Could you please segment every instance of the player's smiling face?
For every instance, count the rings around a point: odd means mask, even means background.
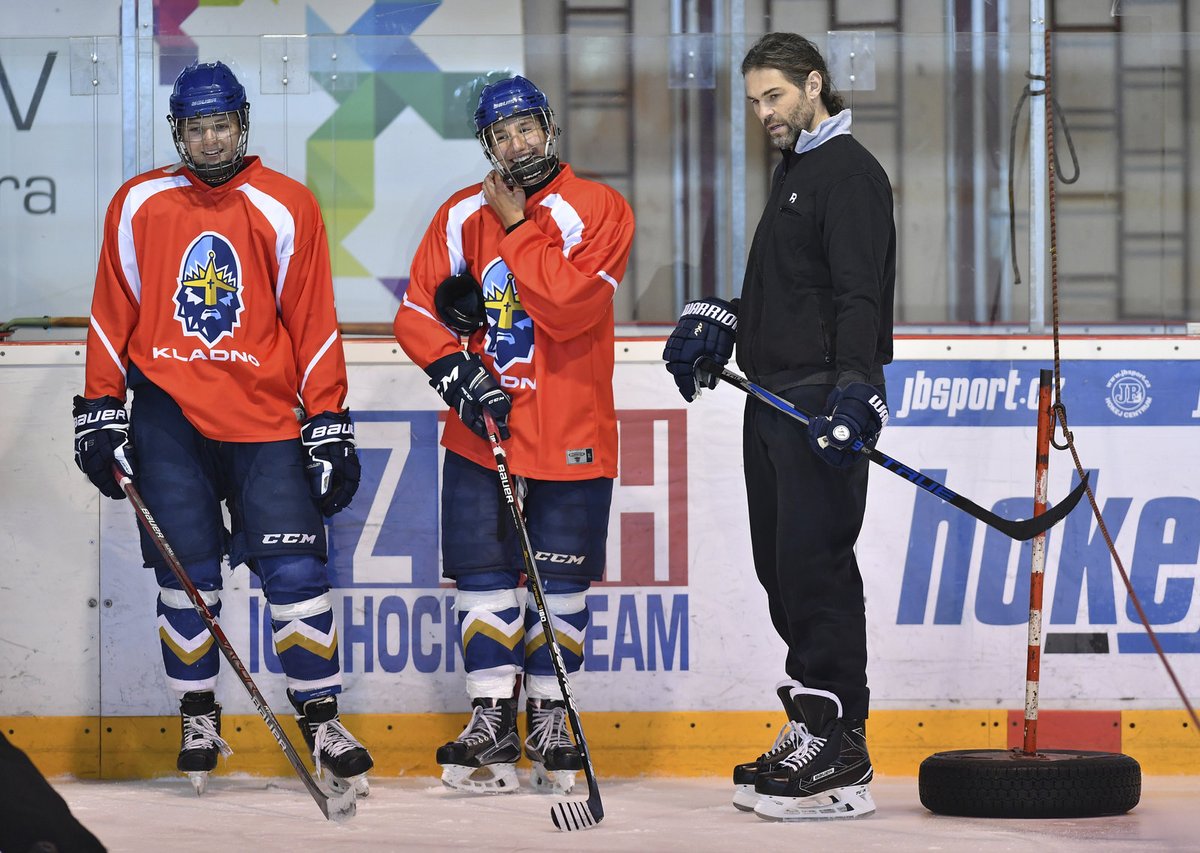
[[[531,115],[523,115],[494,123],[487,131],[489,144],[493,155],[511,170],[524,161],[533,157],[545,156],[547,138],[545,129],[537,116]]]
[[[235,111],[208,116],[198,116],[184,120],[182,136],[193,162],[199,167],[223,165],[232,162],[237,153],[241,129],[240,117]]]

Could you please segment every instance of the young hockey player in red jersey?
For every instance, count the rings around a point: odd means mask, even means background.
[[[516,535],[502,500],[482,412],[487,409],[497,421],[511,468],[520,479],[527,524],[546,600],[569,673],[581,667],[588,586],[602,576],[613,481],[617,472],[617,431],[613,398],[614,332],[613,297],[626,269],[634,231],[631,208],[615,190],[578,176],[556,156],[560,129],[542,90],[518,75],[484,88],[475,115],[476,134],[493,168],[482,182],[456,192],[438,209],[415,255],[408,288],[394,322],[395,337],[450,407],[443,436],[442,549],[444,574],[454,580],[472,719],[458,738],[436,750],[445,785],[461,790],[506,791],[517,788],[514,766],[522,751],[516,725],[519,678],[524,671],[527,729],[525,743],[537,791],[569,791],[582,760],[566,732],[564,705],[531,595],[524,608],[519,587],[522,561]]]
[[[245,561],[260,580],[269,604],[275,643],[303,735],[336,790],[353,783],[363,793],[372,758],[339,721],[340,666],[329,584],[323,519],[348,505],[359,483],[359,465],[346,398],[346,368],[335,311],[326,233],[316,200],[303,185],[246,156],[250,109],[243,87],[224,63],[192,63],[177,77],[171,97],[169,123],[182,163],[140,174],[121,187],[108,207],[88,335],[84,395],[74,398],[76,463],[105,496],[125,497],[111,473],[114,461],[131,477],[209,608],[219,615],[223,555],[235,566]],[[144,530],[141,553],[158,580],[158,628],[168,684],[181,696],[182,742],[177,764],[202,792],[219,753],[230,751],[220,735],[220,707],[214,700],[220,651],[171,571]],[[221,502],[228,508],[232,531],[224,531]],[[133,394],[130,416],[124,407],[127,391]]]

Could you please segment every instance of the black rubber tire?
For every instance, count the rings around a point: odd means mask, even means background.
[[[919,794],[922,805],[935,814],[972,817],[1012,818],[1056,818],[1091,817],[1123,814],[1139,804],[1141,789],[1141,769],[1136,760],[1123,754],[1069,750],[1043,751],[1029,757],[1019,750],[957,750],[934,754],[923,761],[919,770]]]

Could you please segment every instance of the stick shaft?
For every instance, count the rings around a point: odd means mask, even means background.
[[[293,768],[326,817],[330,817],[329,798],[315,783],[251,676],[174,552],[172,548],[129,476],[119,466],[113,465],[114,476],[135,509],[139,522],[149,535],[188,597],[193,607],[200,616],[226,659],[236,673],[249,694],[253,703]]]
[[[534,598],[540,624],[546,639],[553,668],[562,693],[567,713],[583,763],[584,773],[589,786],[588,808],[597,823],[603,818],[603,811],[599,790],[583,730],[575,704],[562,654],[545,600],[543,588],[526,525],[518,503],[516,489],[507,462],[506,454],[502,446],[497,425],[492,415],[484,408],[484,416],[505,502],[518,534],[523,563]]]
[[[1016,540],[1022,541],[1030,539],[1054,526],[1072,510],[1084,494],[1087,482],[1085,477],[1065,500],[1038,516],[1018,521],[1004,519],[952,490],[943,484],[885,454],[873,447],[868,448],[860,441],[855,443],[853,449],[864,454],[873,462]],[[718,375],[721,379],[763,402],[807,425],[812,416],[764,388],[723,367]]]

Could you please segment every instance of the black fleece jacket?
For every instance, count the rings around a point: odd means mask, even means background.
[[[752,242],[738,310],[737,363],[752,381],[779,392],[798,385],[835,384],[842,386],[854,381],[883,383],[883,365],[892,361],[896,244],[892,191],[887,175],[875,158],[851,136],[843,133],[803,153],[785,152],[774,174],[770,196]]]

